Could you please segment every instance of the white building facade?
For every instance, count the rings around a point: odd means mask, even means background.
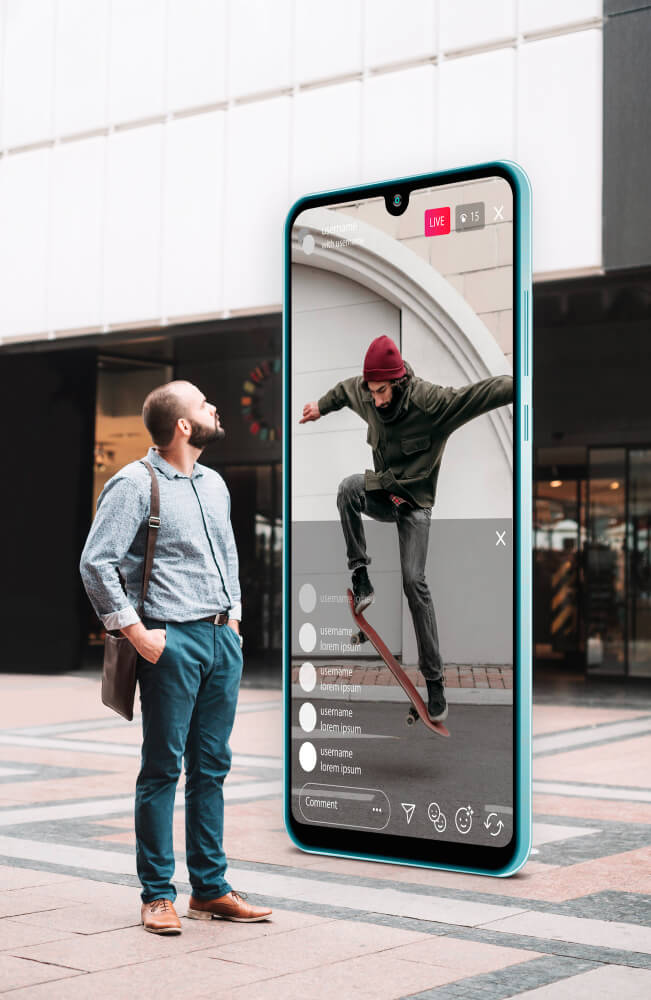
[[[174,377],[194,379],[218,402],[231,429],[226,450],[209,458],[231,483],[234,509],[244,511],[238,530],[249,601],[249,635],[264,635],[260,657],[280,656],[280,366],[283,222],[291,205],[301,194],[502,158],[516,159],[527,171],[533,187],[535,531],[535,641],[538,660],[563,660],[590,673],[651,674],[651,428],[648,410],[651,304],[651,63],[651,0],[119,0],[0,0],[0,420],[13,421],[25,398],[32,400],[22,436],[5,444],[5,461],[21,463],[27,437],[38,450],[44,429],[66,438],[71,456],[64,470],[60,453],[52,473],[70,485],[56,517],[62,552],[28,581],[43,608],[54,589],[61,597],[43,634],[78,637],[62,646],[57,662],[66,669],[89,634],[75,563],[100,482],[144,445],[138,402],[147,385]],[[41,516],[39,496],[8,491],[0,541],[6,559],[30,569],[28,525]],[[474,305],[508,357],[509,310]],[[0,629],[0,666],[27,662],[28,652]],[[24,612],[19,586],[2,613],[11,624]],[[52,653],[46,644],[29,666]],[[67,592],[60,590],[65,553]]]
[[[534,194],[534,270],[537,279],[599,272],[602,266],[602,4],[596,0],[361,0],[193,0],[2,0],[0,7],[0,345],[171,324],[279,311],[281,303],[282,223],[291,202],[307,192],[503,157],[518,160],[531,176]]]

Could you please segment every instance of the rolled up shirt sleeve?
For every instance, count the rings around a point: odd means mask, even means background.
[[[228,577],[228,589],[230,597],[233,603],[229,612],[230,619],[242,620],[241,592],[239,578],[239,563],[236,544],[230,517],[231,503],[229,494],[228,501],[228,513],[225,543],[226,551],[226,561]]]
[[[98,500],[97,511],[80,559],[80,572],[85,589],[96,613],[107,630],[118,630],[140,621],[139,613],[129,602],[120,582],[118,567],[133,542],[146,514],[145,505],[136,484],[125,478],[113,478],[107,483]]]

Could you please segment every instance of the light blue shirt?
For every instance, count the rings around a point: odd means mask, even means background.
[[[191,476],[185,476],[150,447],[147,458],[154,468],[160,491],[160,520],[152,571],[143,613],[147,617],[166,622],[191,621],[225,611],[234,619],[241,620],[241,597],[238,573],[238,557],[230,517],[230,495],[223,478],[214,470],[195,462]],[[151,477],[142,462],[136,461],[127,465],[107,482],[98,499],[96,515],[81,556],[80,571],[87,594],[98,616],[107,630],[117,630],[140,621],[140,596],[151,494]],[[126,584],[126,595],[118,577],[118,568]]]

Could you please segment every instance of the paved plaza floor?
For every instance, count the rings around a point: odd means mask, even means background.
[[[592,1000],[596,997],[649,998],[651,992],[651,702],[634,694],[581,700],[548,690],[534,708],[534,854],[521,872],[508,880],[325,857],[300,852],[287,838],[282,820],[281,691],[243,687],[232,741],[233,768],[226,785],[226,847],[230,882],[256,902],[273,905],[273,920],[252,925],[188,920],[184,917],[189,889],[184,859],[183,789],[181,780],[175,815],[178,903],[184,933],[167,938],[145,933],[140,924],[140,895],[134,866],[133,798],[140,753],[140,720],[126,723],[101,706],[97,673],[52,676],[0,675],[0,993],[13,999],[124,1000],[136,996],[248,998],[422,998],[499,1000],[508,997]]]

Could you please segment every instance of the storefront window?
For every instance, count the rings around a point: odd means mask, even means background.
[[[584,554],[585,590],[586,665],[589,673],[624,674],[626,666],[626,450],[622,448],[608,449],[595,448],[589,450],[588,477],[587,537]]]
[[[534,645],[537,663],[556,661],[574,666],[582,657],[581,604],[581,554],[585,539],[585,486],[587,451],[584,447],[539,448],[536,455],[534,494]]]
[[[629,452],[629,505],[628,528],[628,623],[629,673],[634,676],[651,676],[651,449],[637,449]]]
[[[580,495],[580,481],[575,478],[560,477],[557,469],[547,478],[536,481],[534,531],[535,645],[537,658],[549,660],[562,659],[576,651],[578,646],[578,612],[580,521],[579,517]]]

